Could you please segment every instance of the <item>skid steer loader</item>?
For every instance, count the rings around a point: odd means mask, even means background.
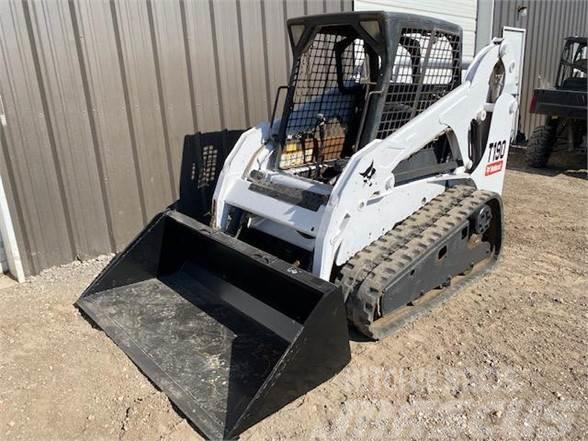
[[[119,254],[85,291],[76,304],[109,335],[207,438],[232,438],[338,372],[350,361],[347,322],[372,339],[379,339],[436,304],[495,264],[502,245],[503,215],[501,196],[512,122],[516,110],[515,83],[517,65],[506,41],[496,40],[479,52],[465,73],[462,69],[462,28],[447,22],[421,16],[383,12],[356,12],[301,17],[287,21],[294,62],[281,113],[243,133],[225,159],[213,145],[203,145],[190,173],[195,192],[214,185],[208,225],[193,218],[178,206],[161,213]]]

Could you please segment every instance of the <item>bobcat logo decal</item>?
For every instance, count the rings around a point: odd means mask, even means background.
[[[361,172],[360,171],[360,176],[364,177],[363,178],[363,182],[365,183],[369,183],[370,187],[372,184],[371,179],[372,179],[376,172],[376,170],[374,166],[374,162],[372,161],[370,165],[365,171]]]

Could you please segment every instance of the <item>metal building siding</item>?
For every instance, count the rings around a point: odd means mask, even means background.
[[[15,2],[0,2],[0,14],[2,61],[0,68],[0,78],[7,123],[6,137],[3,164],[13,169],[8,175],[13,179],[12,190],[21,193],[19,200],[22,204],[22,219],[30,225],[26,233],[27,238],[37,246],[26,253],[34,267],[47,267],[54,261],[69,261],[73,254],[73,244],[71,208],[67,202],[64,187],[64,169],[55,167],[57,147],[48,107],[47,85],[40,82],[42,76],[37,48],[33,38],[31,15],[27,3]],[[13,217],[16,210],[11,210]]]
[[[244,128],[268,117],[278,85],[286,84],[291,61],[284,18],[306,14],[352,10],[352,0],[50,0],[1,0],[0,5],[0,88],[7,119],[6,127],[0,126],[0,167],[27,275],[51,266],[122,249],[154,214],[177,198],[183,135],[200,131],[212,131],[224,128]]]
[[[7,263],[6,254],[3,242],[1,236],[0,239],[0,274],[7,271]]]
[[[493,34],[497,36],[502,35],[503,26],[526,28],[525,64],[523,74],[521,97],[521,123],[522,129],[528,137],[536,126],[543,124],[544,118],[528,112],[534,89],[542,84],[540,78],[546,83],[551,85],[555,82],[560,55],[563,45],[563,39],[570,35],[586,35],[588,28],[588,0],[553,0],[549,1],[533,0],[495,0]],[[517,18],[517,10],[523,6],[527,6],[528,16],[521,18]]]

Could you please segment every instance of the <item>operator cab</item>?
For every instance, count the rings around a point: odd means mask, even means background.
[[[334,187],[354,154],[374,140],[387,138],[461,84],[462,29],[455,24],[423,16],[385,12],[350,12],[289,19],[287,24],[293,56],[293,63],[288,86],[281,112],[275,121],[272,117],[270,136],[256,161],[245,172],[245,182],[237,181],[224,199],[226,216],[220,220],[228,225],[224,231],[290,262],[297,262],[303,268],[310,269],[317,238],[325,210]],[[401,161],[393,171],[396,186],[453,171],[463,164],[457,145],[450,145],[450,133],[444,133],[435,139],[427,140],[419,151]],[[248,201],[246,210],[242,209],[244,199]],[[277,98],[272,115],[277,113]]]
[[[355,12],[295,18],[288,21],[288,28],[293,54],[293,66],[280,122],[273,125],[273,142],[276,147],[273,170],[334,185],[350,157],[373,139],[385,139],[461,83],[461,29],[451,23],[414,15],[383,12]],[[435,149],[435,155],[445,161],[451,154],[447,139],[430,146]]]

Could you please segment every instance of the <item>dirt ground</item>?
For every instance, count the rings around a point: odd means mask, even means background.
[[[488,439],[493,440],[581,440],[588,438],[588,365],[587,361],[588,287],[588,184],[585,171],[572,170],[560,165],[540,173],[523,168],[520,158],[511,158],[504,196],[506,211],[506,246],[497,270],[464,290],[433,312],[381,342],[352,342],[353,360],[339,375],[245,432],[242,440],[328,439],[339,440],[379,439],[418,440]],[[96,260],[49,270],[23,284],[0,290],[0,440],[141,440],[197,440],[201,439],[161,392],[156,389],[102,332],[92,327],[72,305],[80,293],[111,257],[107,256]]]

